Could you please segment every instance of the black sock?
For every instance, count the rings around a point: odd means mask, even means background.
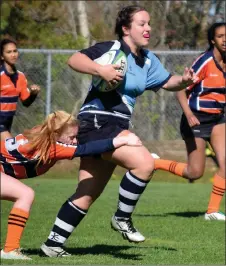
[[[64,243],[69,237],[73,231],[78,225],[85,216],[87,212],[86,210],[82,210],[82,209],[75,205],[68,199],[62,206],[57,216],[52,230],[45,244],[52,247],[62,246]]]

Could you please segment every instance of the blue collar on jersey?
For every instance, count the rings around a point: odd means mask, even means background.
[[[3,63],[0,68],[0,70],[5,72],[5,74],[11,78],[11,77],[15,75],[16,77],[18,74],[17,70],[15,66],[12,67],[14,71],[14,73],[12,74],[8,72],[6,68],[4,63]]]
[[[15,66],[13,66],[13,70],[16,72],[12,74],[8,72],[6,68],[4,62],[0,68],[0,72],[4,71],[5,73],[10,79],[13,83],[16,88],[16,84],[18,79],[18,72]]]

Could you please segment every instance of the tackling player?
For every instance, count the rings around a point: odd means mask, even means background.
[[[1,169],[1,199],[15,202],[9,216],[8,223],[8,228],[6,240],[4,248],[1,252],[1,259],[30,259],[20,251],[20,240],[26,224],[34,198],[34,191],[28,186],[18,180],[24,178],[29,178],[41,175],[48,171],[58,160],[67,159],[72,159],[75,157],[100,154],[118,147],[125,145],[140,146],[142,144],[138,137],[131,133],[130,135],[120,137],[110,138],[103,140],[91,141],[81,145],[77,144],[76,136],[78,131],[78,123],[73,116],[63,111],[58,111],[49,115],[43,124],[37,126],[18,135],[14,138],[9,138],[1,142],[1,151],[0,155]]]

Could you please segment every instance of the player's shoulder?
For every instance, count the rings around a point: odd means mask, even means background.
[[[115,41],[111,40],[113,41],[110,41],[98,42],[88,48],[84,49],[83,49],[79,52],[83,52],[82,53],[88,50],[91,51],[102,51],[100,52],[104,53],[110,50],[110,49],[114,49],[115,43]]]
[[[26,78],[24,72],[22,72],[22,71],[17,69],[17,71],[18,75],[24,78]]]
[[[207,51],[199,55],[195,61],[194,60],[193,67],[194,67],[198,68],[202,66],[207,64],[209,62],[213,60],[213,55],[212,51]]]

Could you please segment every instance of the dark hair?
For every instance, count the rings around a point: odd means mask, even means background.
[[[207,34],[208,38],[209,48],[207,50],[209,51],[213,49],[214,47],[214,43],[213,45],[212,40],[214,40],[215,35],[215,31],[218,27],[225,26],[226,26],[226,22],[219,22],[212,24],[208,30]]]
[[[3,56],[3,53],[5,45],[12,43],[16,45],[17,46],[16,42],[12,40],[8,39],[2,39],[0,45],[0,55]],[[3,65],[1,64],[5,61],[4,60],[3,61],[1,57],[0,59],[0,65]]]
[[[115,32],[116,36],[117,34],[120,40],[122,38],[124,34],[122,29],[122,25],[123,26],[130,28],[132,21],[133,15],[138,12],[143,11],[147,11],[145,8],[137,5],[130,5],[132,6],[127,6],[121,9],[118,13],[118,15],[116,19]]]

